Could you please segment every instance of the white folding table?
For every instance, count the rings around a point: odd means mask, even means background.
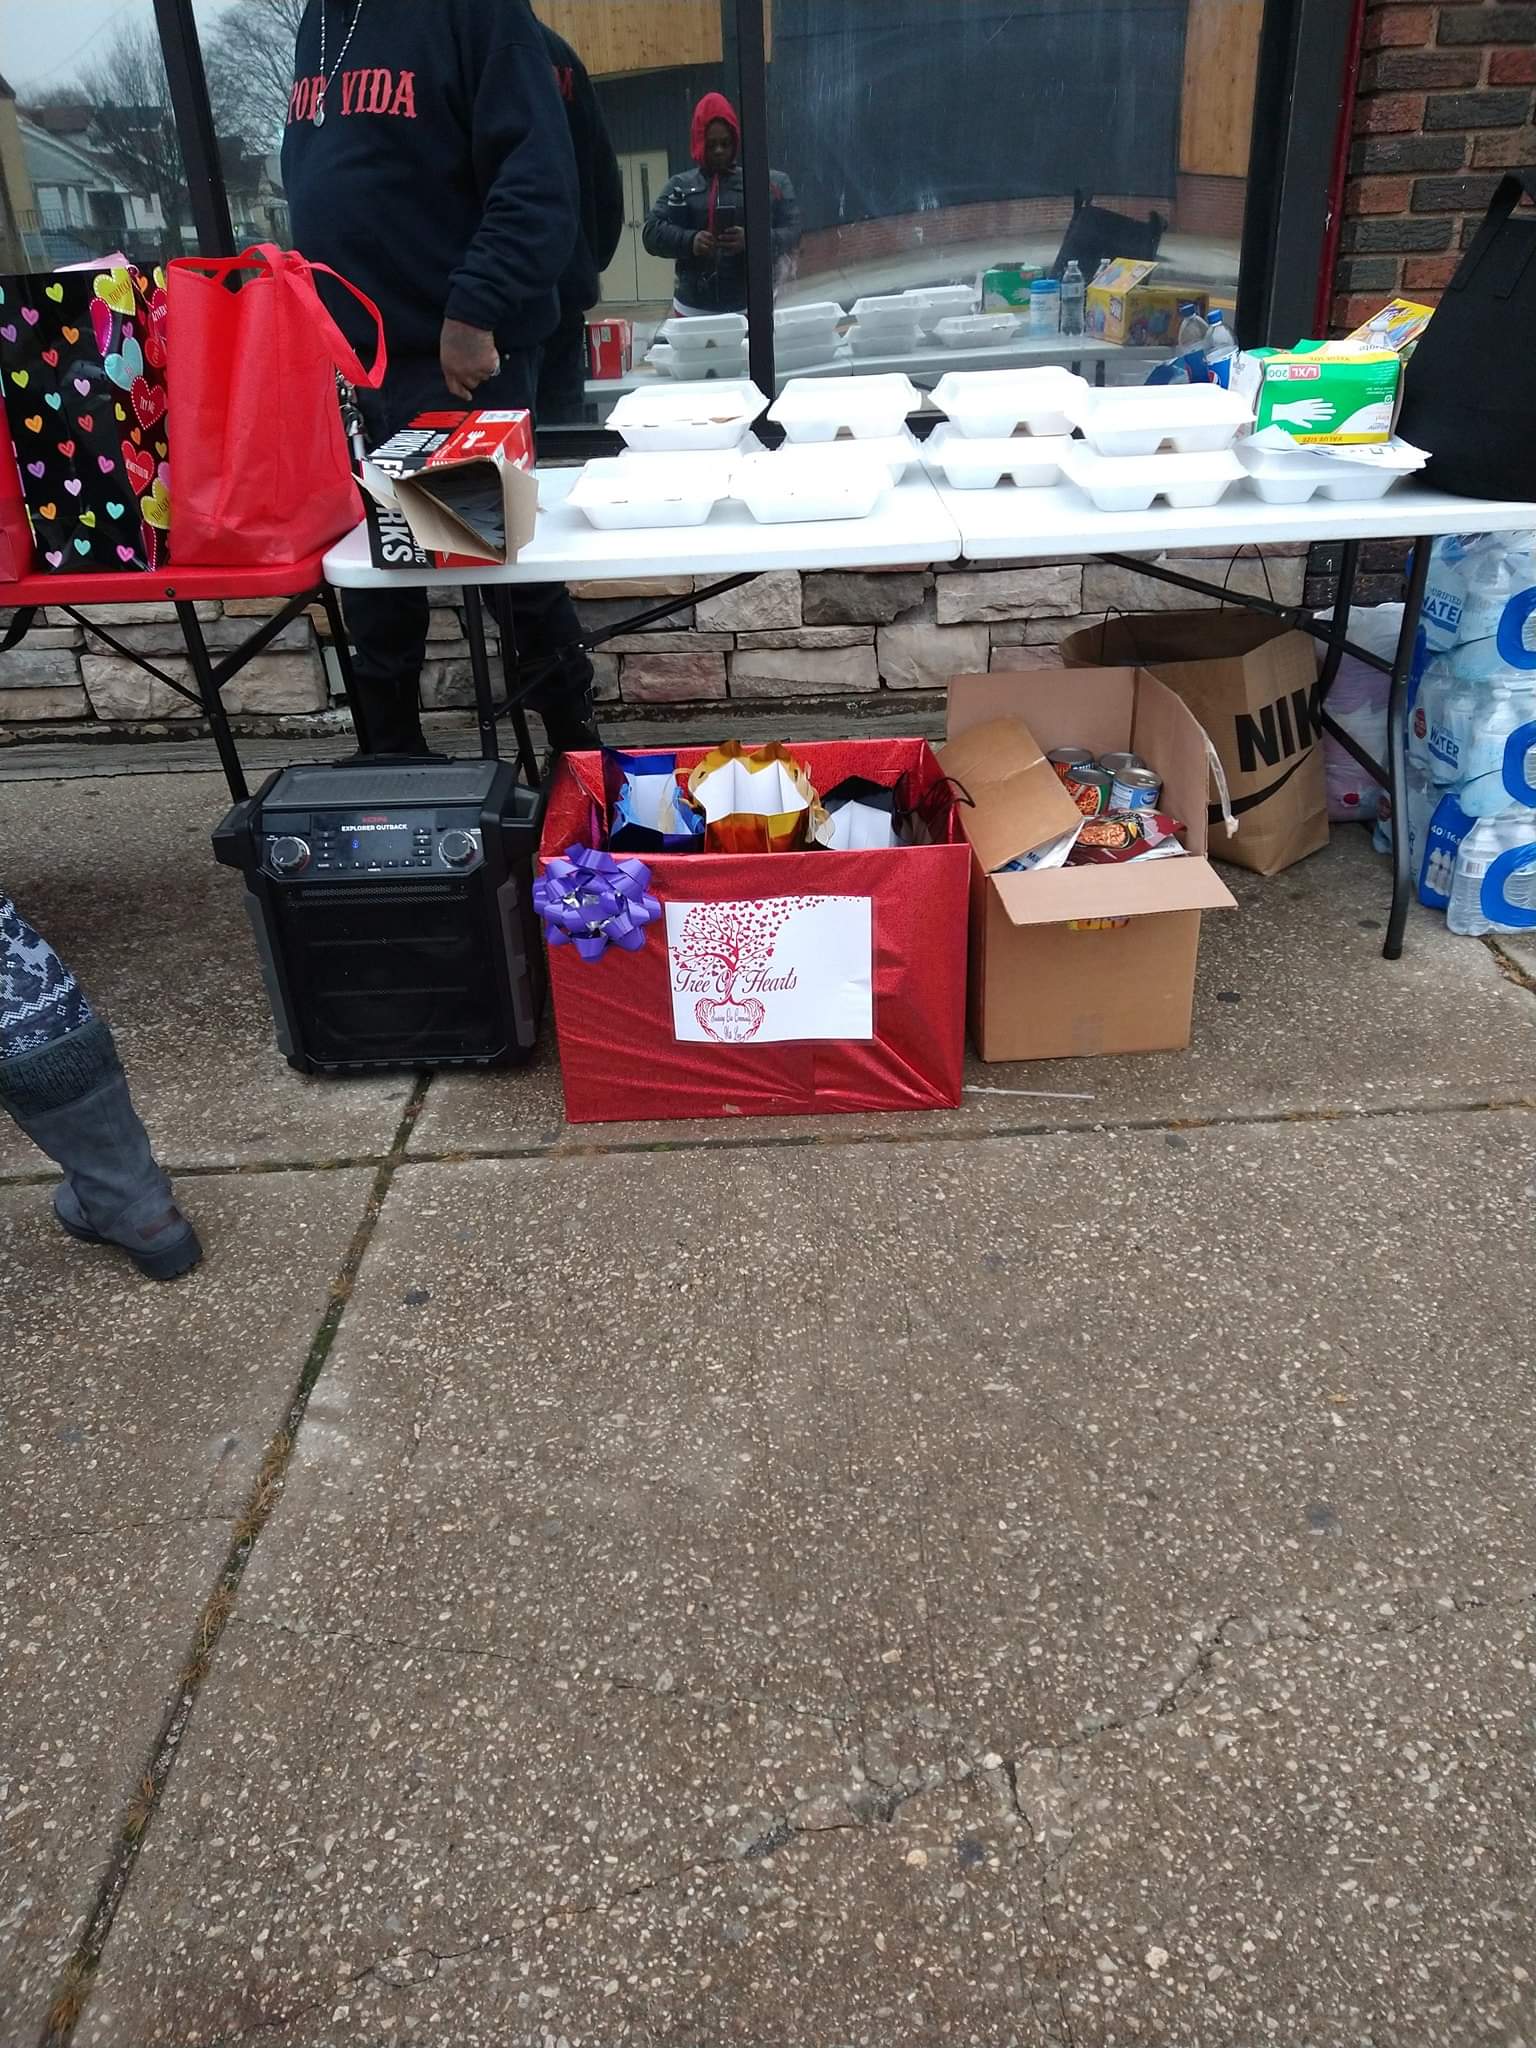
[[[1536,530],[1536,503],[1471,500],[1433,491],[1409,481],[1375,502],[1269,505],[1244,480],[1212,508],[1179,513],[1159,504],[1147,513],[1103,513],[1071,483],[1045,489],[957,490],[914,470],[866,519],[762,526],[740,504],[722,503],[703,527],[597,531],[565,503],[577,469],[540,472],[540,512],[535,537],[512,565],[384,571],[372,567],[365,529],[359,527],[326,556],[325,575],[340,589],[461,586],[483,743],[494,753],[495,734],[480,589],[544,581],[614,581],[682,574],[719,578],[713,589],[729,589],[766,571],[915,567],[1092,556],[1198,594],[1259,611],[1314,634],[1327,648],[1318,694],[1328,728],[1390,788],[1393,813],[1393,902],[1384,954],[1398,958],[1412,890],[1406,832],[1401,829],[1406,759],[1406,695],[1432,540],[1442,534]],[[1307,608],[1230,590],[1139,557],[1179,549],[1343,541],[1338,597],[1330,626],[1315,626]],[[1395,537],[1412,550],[1404,624],[1394,662],[1386,663],[1348,642],[1348,625],[1361,541]],[[1326,699],[1346,651],[1390,674],[1388,762],[1376,763],[1326,717]],[[588,637],[587,646],[654,622],[707,594],[695,590]],[[532,764],[532,747],[509,685],[521,754]]]

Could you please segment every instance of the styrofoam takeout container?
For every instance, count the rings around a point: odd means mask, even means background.
[[[681,381],[696,381],[720,379],[739,380],[748,375],[749,360],[746,348],[703,351],[691,354],[681,353],[667,343],[655,343],[645,358],[659,374]]]
[[[910,469],[924,462],[924,447],[906,426],[893,436],[825,442],[810,447],[810,451],[832,462],[876,461],[888,469],[893,484],[901,480]]]
[[[1007,478],[1020,488],[1048,487],[1062,480],[1065,452],[1073,446],[1071,436],[1009,436],[987,439],[965,437],[947,422],[935,428],[924,445],[924,457],[928,468],[941,474],[956,489],[993,489]]]
[[[682,353],[697,353],[716,348],[744,347],[748,331],[748,318],[742,313],[726,313],[712,316],[674,317],[662,322],[657,337]]]
[[[910,412],[918,410],[922,399],[909,378],[899,372],[885,375],[793,379],[770,408],[769,419],[782,426],[789,441],[800,444],[826,443],[846,434],[857,440],[887,439],[900,433]]]
[[[1180,454],[1205,453],[1229,448],[1241,428],[1253,420],[1252,404],[1240,394],[1214,384],[1120,387],[1100,390],[1085,384],[1063,409],[1094,451],[1105,456],[1150,455],[1166,444]]]
[[[1075,422],[1069,409],[1092,391],[1084,379],[1059,366],[945,373],[932,392],[933,401],[962,435],[982,440],[1007,437],[1022,429],[1034,435],[1069,436]]]
[[[723,453],[704,460],[697,452],[678,455],[598,459],[586,464],[565,502],[582,512],[592,526],[603,530],[700,526],[707,521],[716,504],[730,493],[735,454]]]
[[[1067,477],[1088,495],[1097,509],[1107,512],[1143,512],[1160,496],[1175,510],[1189,510],[1213,505],[1247,472],[1231,449],[1191,453],[1154,454],[1149,456],[1104,456],[1075,441],[1063,451],[1062,466]]]
[[[797,330],[809,329],[819,331],[839,326],[845,317],[843,307],[837,302],[824,301],[776,308],[774,315],[775,334],[787,337],[793,336]]]
[[[646,386],[623,394],[611,410],[606,424],[621,435],[628,447],[648,451],[662,451],[736,448],[769,402],[751,379],[741,378],[699,383]]]
[[[976,313],[980,303],[980,292],[976,286],[959,284],[915,288],[902,295],[920,307],[920,326],[924,332],[933,333],[944,320],[953,317],[964,317]]]
[[[825,447],[786,446],[775,452],[746,456],[736,465],[731,493],[745,505],[754,519],[764,523],[868,518],[893,484],[888,465],[859,451],[830,450]]]
[[[1237,444],[1236,452],[1258,496],[1267,503],[1296,504],[1307,502],[1315,495],[1337,502],[1364,502],[1382,498],[1406,476],[1424,467],[1424,454],[1404,442],[1394,442],[1359,451],[1324,454],[1311,448],[1273,449],[1246,438]],[[1357,453],[1370,455],[1370,461],[1340,459]]]
[[[985,313],[940,318],[932,329],[935,338],[942,347],[955,350],[1001,346],[1014,338],[1022,323],[1013,315],[1001,313]]]
[[[854,319],[864,332],[920,330],[925,309],[920,293],[864,296],[856,300],[852,309]]]
[[[915,321],[910,327],[879,326],[867,330],[857,324],[850,329],[848,337],[853,355],[860,358],[877,357],[906,357],[915,354],[923,344],[921,332]]]

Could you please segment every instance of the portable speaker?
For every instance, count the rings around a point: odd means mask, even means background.
[[[494,759],[387,761],[364,756],[344,764],[296,766],[276,772],[253,797],[235,805],[212,835],[217,859],[239,870],[281,1049],[293,1067],[315,1073],[521,1062],[537,1041],[545,987],[542,936],[532,902],[533,863],[541,827],[545,793],[519,785],[515,764]]]

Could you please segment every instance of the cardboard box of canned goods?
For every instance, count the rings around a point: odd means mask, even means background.
[[[1180,699],[1143,669],[1079,669],[1063,691],[1059,671],[1039,670],[957,677],[948,685],[947,738],[939,762],[971,799],[958,813],[971,849],[969,1012],[971,1037],[983,1061],[1181,1050],[1189,1043],[1201,912],[1235,906],[1235,899],[1207,860],[1207,754],[1204,732]],[[1005,754],[1020,758],[1075,746],[1138,755],[1163,778],[1161,808],[1185,825],[1182,857],[1006,873],[995,871],[1060,829],[1058,796],[1029,775],[994,779],[989,764]]]

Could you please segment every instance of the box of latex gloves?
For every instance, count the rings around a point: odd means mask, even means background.
[[[363,465],[364,501],[371,557],[376,568],[392,569],[479,565],[513,561],[534,532],[537,510],[532,419],[526,410],[422,414],[365,458]]]

